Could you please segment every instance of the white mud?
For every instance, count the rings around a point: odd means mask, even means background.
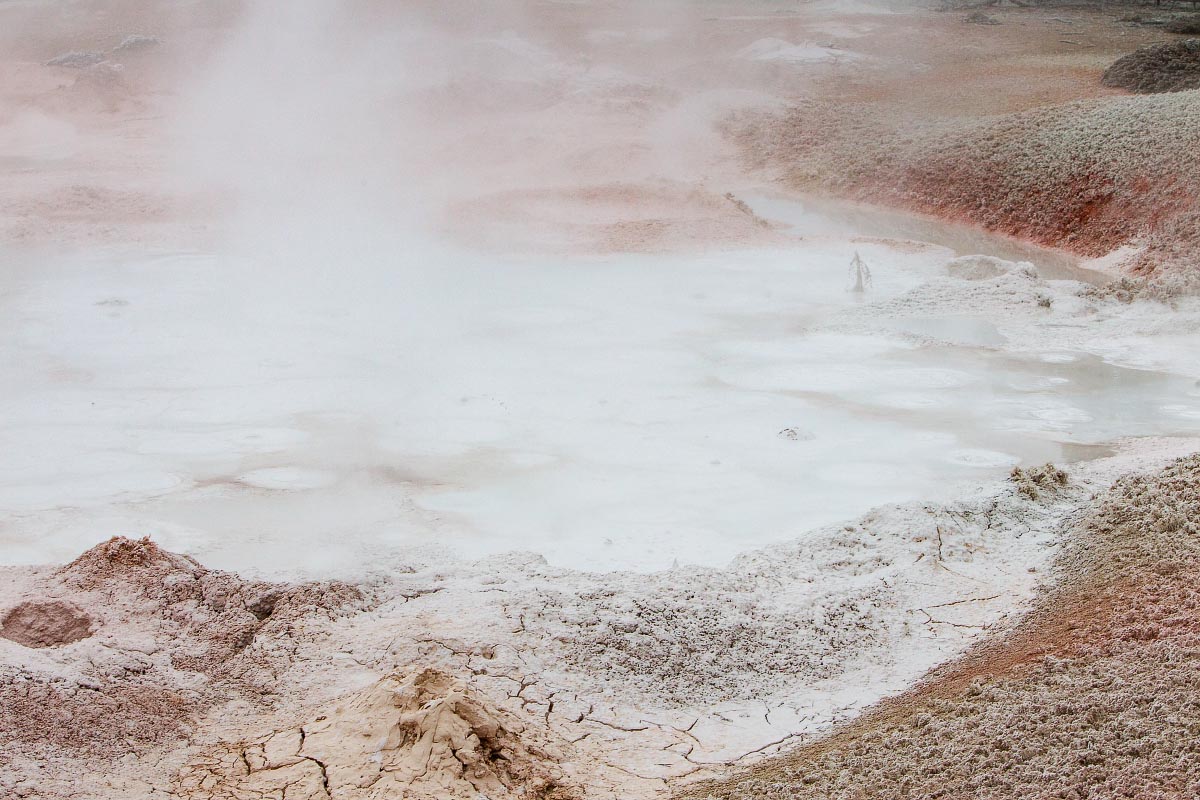
[[[216,566],[278,575],[350,576],[431,548],[473,557],[524,549],[576,568],[657,570],[676,564],[721,565],[748,548],[793,538],[805,529],[858,515],[881,503],[943,498],[1023,464],[1079,459],[1115,437],[1200,433],[1200,396],[1193,353],[1200,317],[1193,305],[1123,304],[1090,298],[1082,282],[1041,279],[1033,267],[994,260],[961,260],[933,245],[860,241],[842,236],[776,248],[680,258],[639,256],[495,263],[477,255],[421,253],[439,285],[416,287],[369,262],[292,287],[266,265],[195,256],[142,262],[111,258],[40,266],[37,280],[14,286],[0,301],[6,426],[0,438],[10,457],[0,468],[0,533],[11,563],[64,559],[109,535],[146,535]],[[857,250],[874,270],[867,294],[848,293],[845,266]]]

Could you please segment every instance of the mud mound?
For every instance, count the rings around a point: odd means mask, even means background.
[[[137,541],[122,537],[113,537],[107,541],[89,549],[58,572],[63,581],[74,588],[89,590],[108,588],[134,589],[151,594],[159,595],[168,583],[167,576],[176,573],[193,576],[208,572],[194,559],[164,550],[146,537]]]
[[[0,620],[0,636],[31,648],[41,648],[65,645],[89,637],[93,630],[93,621],[89,616],[71,604],[59,601],[31,601],[20,604],[9,611]]]
[[[85,552],[58,572],[62,583],[74,589],[102,593],[115,603],[132,604],[145,614],[164,618],[175,628],[181,628],[180,649],[171,656],[174,668],[224,677],[240,666],[236,658],[249,647],[267,615],[261,617],[251,609],[275,611],[278,589],[270,585],[244,581],[234,576],[208,570],[190,558],[163,550],[148,538],[137,540],[115,537]]]
[[[1111,88],[1121,88],[1142,94],[1183,91],[1200,88],[1200,39],[1187,39],[1183,41],[1146,46],[1118,60],[1103,74],[1102,83]]]
[[[56,577],[65,588],[101,594],[115,607],[158,620],[164,640],[170,642],[170,663],[174,669],[203,674],[217,681],[228,681],[269,693],[277,670],[286,662],[291,645],[299,634],[296,625],[313,616],[334,617],[350,609],[361,609],[366,598],[358,588],[338,582],[321,582],[292,585],[246,580],[232,574],[207,569],[189,557],[165,551],[147,538],[139,540],[115,537],[89,550],[57,572]]]
[[[977,255],[956,258],[946,264],[946,270],[949,275],[956,278],[975,281],[992,279],[1011,271],[1012,267],[1011,263],[993,257]]]
[[[70,588],[139,597],[167,612],[166,606],[195,603],[215,612],[238,610],[259,622],[274,616],[297,616],[314,609],[334,610],[365,599],[360,589],[341,582],[319,582],[289,585],[243,579],[231,574],[205,568],[192,558],[162,549],[147,537],[140,540],[115,537],[87,551],[57,572],[60,580]]]
[[[227,746],[188,766],[178,780],[178,797],[217,799],[285,795],[303,800],[334,797],[355,800],[397,797],[416,798],[534,798],[562,800],[579,796],[565,782],[554,756],[527,740],[525,725],[448,675],[428,670],[408,678],[390,677],[328,709],[304,726],[273,733],[255,741]]]
[[[43,781],[61,776],[110,774],[119,784],[130,763],[116,769],[116,759],[144,754],[192,734],[191,721],[201,714],[232,702],[255,708],[280,701],[281,679],[319,635],[316,631],[349,608],[362,609],[363,594],[356,589],[332,582],[292,585],[243,580],[238,576],[202,567],[192,559],[163,550],[150,541],[114,538],[84,553],[72,563],[56,571],[34,571],[22,577],[12,599],[36,597],[13,606],[0,621],[0,635],[30,647],[49,648],[76,641],[69,650],[20,651],[16,646],[2,648],[11,657],[0,667],[0,796],[5,796],[5,761],[25,765],[16,769],[41,791]],[[61,786],[34,795],[67,796],[77,793]],[[88,638],[101,623],[104,635]],[[132,790],[114,796],[145,796]],[[113,796],[89,790],[88,797]]]
[[[1200,678],[1195,669],[1195,655],[1200,649],[1200,459],[1193,455],[1152,478],[1135,477],[1116,485],[1059,559],[1060,581],[1030,616],[1002,641],[981,644],[956,664],[938,671],[922,686],[820,742],[754,767],[729,782],[694,787],[685,797],[765,800],[769,798],[1123,797],[1172,798],[1200,796]]]

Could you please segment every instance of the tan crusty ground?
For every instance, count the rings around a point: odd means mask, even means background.
[[[565,756],[544,734],[510,713],[501,710],[461,680],[431,669],[407,676],[389,676],[357,694],[341,699],[305,723],[246,742],[228,742],[208,749],[188,762],[173,787],[180,797],[208,800],[276,797],[281,790],[292,800],[327,800],[339,796],[371,800],[399,797],[443,798],[518,797],[534,800],[575,800],[583,796],[579,788],[571,785],[558,764]]]

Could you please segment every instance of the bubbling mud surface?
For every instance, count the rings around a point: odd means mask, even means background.
[[[271,6],[176,10],[133,3],[107,19],[36,4],[12,9],[11,46],[0,88],[14,112],[0,127],[13,158],[5,163],[5,240],[23,245],[0,271],[0,379],[5,387],[0,445],[0,543],[10,564],[64,560],[111,535],[145,535],[215,566],[273,574],[347,575],[390,566],[412,549],[479,557],[524,548],[561,565],[597,570],[724,564],[739,553],[892,502],[931,499],[1002,476],[1015,464],[1069,459],[1122,434],[1190,434],[1199,412],[1187,359],[1195,329],[1164,335],[1140,310],[1108,311],[1080,295],[1087,274],[1053,255],[901,215],[810,213],[764,202],[766,177],[748,173],[725,127],[736,113],[899,78],[931,108],[944,100],[905,38],[917,31],[939,44],[918,50],[931,59],[971,28],[881,8],[748,9],[741,3],[665,7],[540,4],[531,16],[518,7],[401,9],[380,3],[351,14],[337,6],[284,15]],[[1007,266],[953,273],[951,258],[978,252],[1036,264],[1036,273]],[[874,270],[865,295],[848,292],[847,262],[858,251]],[[999,25],[1004,47],[1044,49],[1047,43]],[[62,54],[101,54],[92,67],[57,62]],[[1008,88],[1013,104],[1032,103],[1025,84]]]
[[[923,243],[827,236],[790,247],[681,257],[651,256],[500,260],[466,252],[439,253],[437,285],[391,280],[378,263],[291,285],[269,267],[203,256],[104,257],[45,264],[5,297],[6,453],[0,490],[9,558],[35,562],[80,549],[102,534],[144,534],[218,565],[269,572],[339,573],[414,547],[475,555],[530,549],[575,568],[655,570],[679,563],[718,565],[744,551],[889,503],[934,498],[1003,475],[1016,464],[1069,459],[1069,449],[1125,436],[1200,433],[1200,396],[1193,378],[1114,359],[1095,340],[1064,344],[1055,332],[1090,313],[1080,283],[1042,280],[1032,265],[954,258],[945,248]],[[859,251],[873,270],[873,284],[863,295],[848,291],[846,264]],[[980,305],[979,292],[1001,301]]]

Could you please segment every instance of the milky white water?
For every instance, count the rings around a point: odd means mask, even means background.
[[[8,266],[2,277],[0,336],[0,533],[6,562],[59,561],[112,534],[148,535],[216,566],[326,574],[400,562],[417,550],[443,549],[471,556],[518,549],[540,552],[553,562],[590,569],[653,569],[681,563],[719,564],[755,545],[786,539],[890,501],[932,499],[1002,475],[1015,464],[1086,456],[1089,445],[1132,434],[1200,432],[1200,397],[1191,379],[1107,365],[1094,355],[1059,349],[1012,353],[992,322],[968,315],[905,320],[875,334],[834,333],[825,323],[856,304],[898,295],[941,273],[952,252],[827,238],[784,249],[683,256],[503,260],[449,251],[375,254],[366,264],[328,263],[306,268],[196,254],[62,256]],[[875,270],[867,300],[847,291],[846,265],[856,248]]]

